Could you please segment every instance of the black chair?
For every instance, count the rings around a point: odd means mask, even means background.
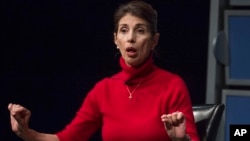
[[[218,130],[221,120],[225,108],[224,104],[206,104],[202,105],[194,105],[193,108],[193,112],[195,120],[195,122],[197,126],[197,131],[200,137],[200,140],[203,141],[215,141],[216,139],[217,134]]]

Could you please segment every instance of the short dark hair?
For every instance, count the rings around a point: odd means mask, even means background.
[[[116,11],[115,10],[114,17],[114,32],[117,32],[118,28],[118,26],[120,19],[124,16],[129,13],[130,14],[134,16],[138,17],[148,22],[151,33],[153,36],[157,31],[157,15],[158,15],[156,10],[152,8],[153,7],[149,4],[140,0],[136,0],[120,5]]]

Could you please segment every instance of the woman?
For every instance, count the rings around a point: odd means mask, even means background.
[[[115,13],[114,18],[114,42],[121,54],[120,63],[122,71],[109,78],[106,78],[97,83],[94,88],[90,91],[76,115],[74,119],[61,131],[55,134],[47,134],[38,132],[29,128],[28,124],[30,116],[30,111],[21,105],[15,104],[9,104],[8,108],[10,111],[12,129],[18,136],[27,141],[84,141],[89,139],[98,129],[102,129],[102,137],[104,141],[187,141],[185,140],[199,141],[193,115],[191,101],[186,86],[180,77],[167,71],[160,69],[153,64],[152,56],[152,52],[157,44],[159,37],[159,33],[157,33],[157,12],[147,3],[140,1],[133,1],[119,7]]]

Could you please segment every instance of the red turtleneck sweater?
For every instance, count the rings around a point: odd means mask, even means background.
[[[93,89],[88,94],[72,122],[63,130],[57,133],[57,135],[61,141],[85,141],[99,129],[102,129],[102,137],[103,141],[170,141],[160,117],[161,115],[179,111],[183,112],[186,118],[186,131],[193,141],[199,141],[192,111],[192,106],[186,85],[180,77],[174,74],[161,69],[153,65],[152,57],[150,58],[141,66],[137,68],[132,68],[127,66],[121,57],[120,63],[122,71],[109,78],[106,78],[97,83]],[[130,93],[132,93],[132,99],[129,98]]]

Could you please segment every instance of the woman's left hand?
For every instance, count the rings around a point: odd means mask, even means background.
[[[167,133],[170,138],[175,141],[175,140],[177,141],[181,141],[186,139],[186,120],[184,114],[181,112],[177,112],[179,111],[175,112],[171,114],[165,114],[161,116],[161,118],[163,122]]]

